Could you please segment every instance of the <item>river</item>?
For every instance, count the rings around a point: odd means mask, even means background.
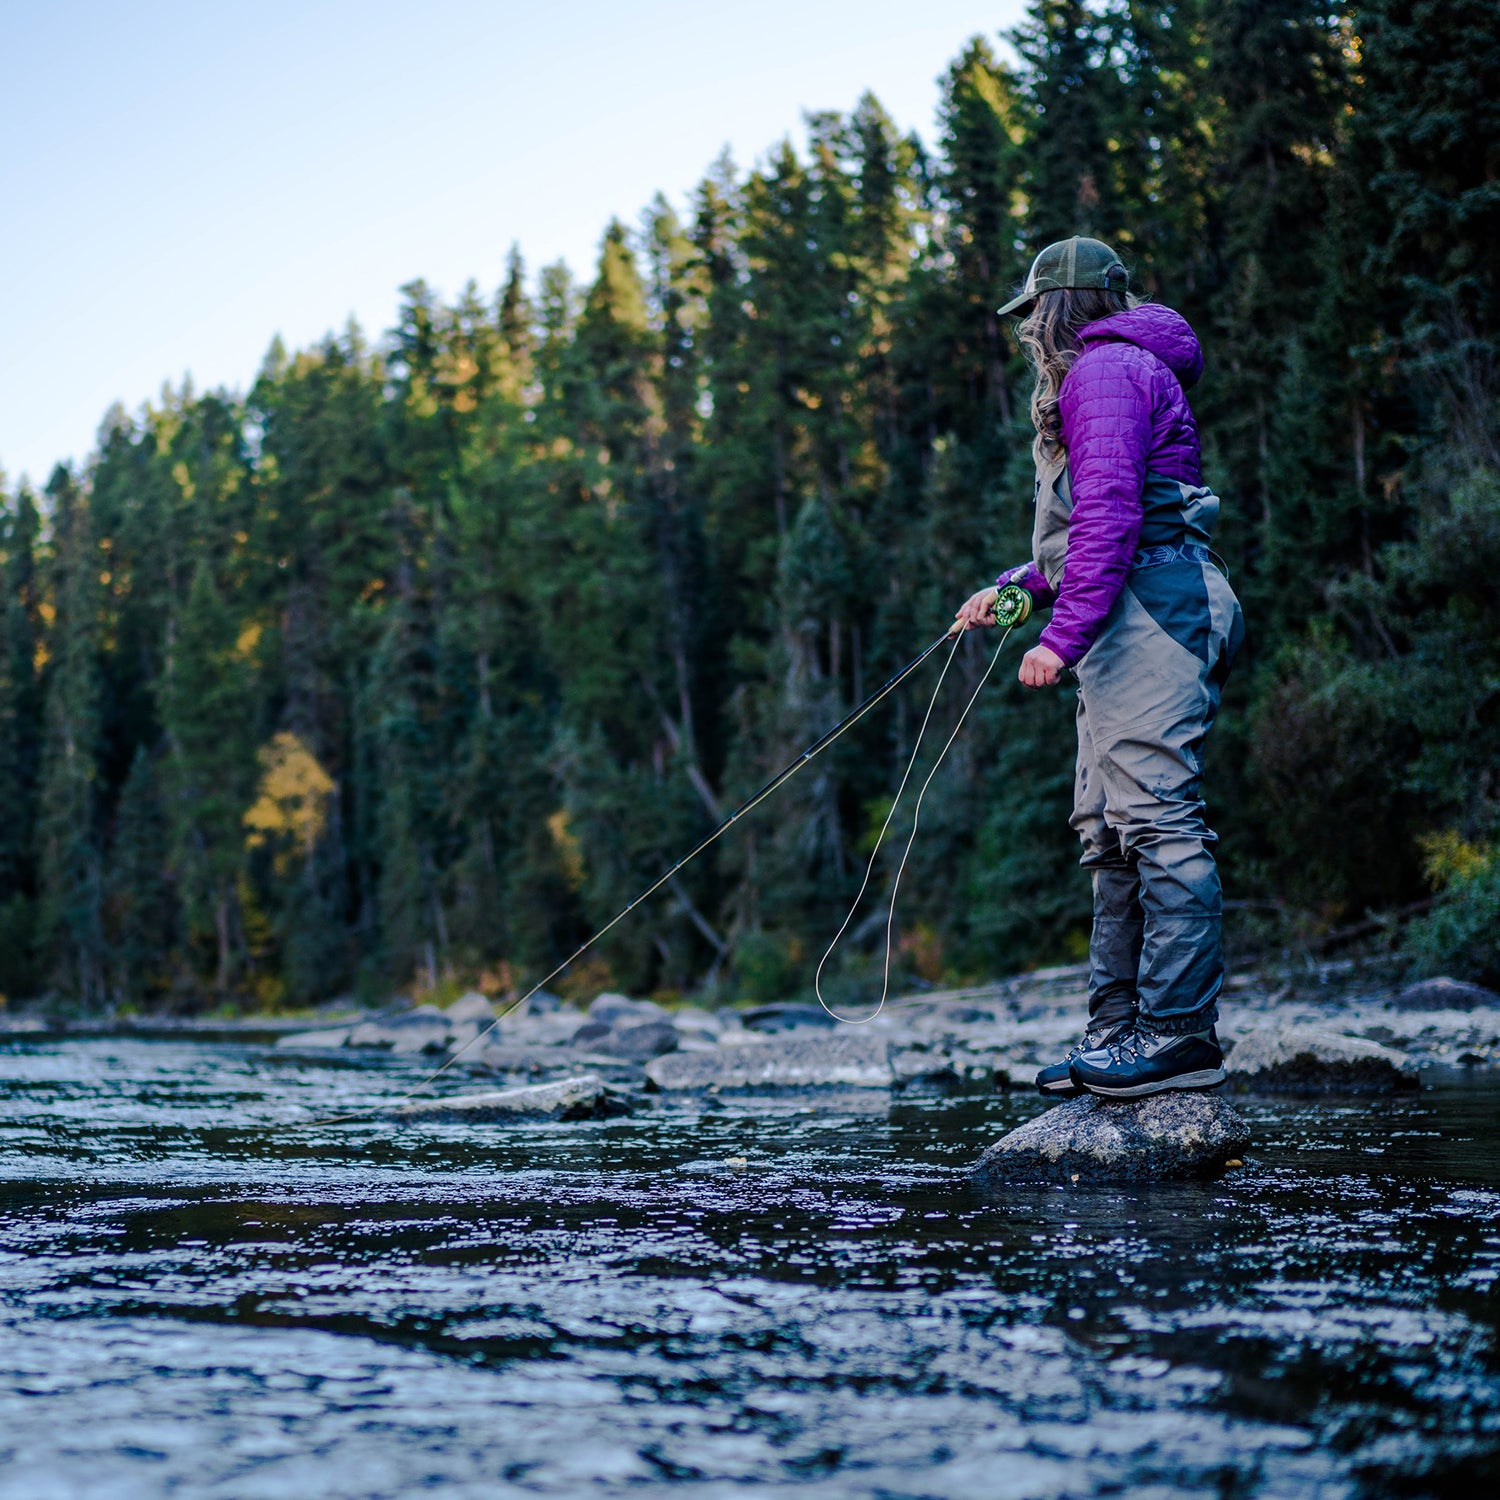
[[[1021,1190],[984,1202],[964,1173],[986,1143],[1041,1107],[1025,1094],[905,1097],[885,1093],[659,1102],[632,1117],[576,1124],[317,1125],[308,1120],[403,1092],[422,1066],[314,1060],[248,1042],[108,1038],[11,1040],[0,1047],[0,1497],[319,1497],[588,1495],[945,1497],[1474,1495],[1500,1480],[1500,1085],[1440,1084],[1396,1099],[1246,1100],[1256,1143],[1244,1167],[1211,1184]]]

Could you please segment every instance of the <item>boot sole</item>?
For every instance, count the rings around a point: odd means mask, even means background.
[[[1190,1091],[1214,1088],[1224,1083],[1227,1076],[1226,1070],[1221,1067],[1176,1076],[1172,1078],[1126,1087],[1111,1087],[1084,1082],[1078,1085],[1083,1091],[1102,1096],[1116,1098],[1135,1098],[1168,1091]]]
[[[1042,1097],[1052,1099],[1069,1099],[1080,1096],[1084,1091],[1081,1087],[1069,1081],[1064,1081],[1058,1084],[1046,1086],[1040,1085],[1036,1086],[1037,1091]]]

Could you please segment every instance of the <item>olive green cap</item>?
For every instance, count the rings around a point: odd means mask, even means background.
[[[1109,246],[1095,239],[1075,236],[1045,247],[1035,258],[1022,291],[997,311],[999,315],[1027,313],[1041,292],[1064,289],[1086,289],[1127,291],[1129,283],[1128,272],[1118,256]]]

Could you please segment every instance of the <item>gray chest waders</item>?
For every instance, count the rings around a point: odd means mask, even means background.
[[[1244,632],[1238,600],[1208,550],[1220,503],[1213,491],[1150,473],[1145,481],[1141,543],[1124,587],[1093,646],[1076,665],[1078,747],[1072,824],[1083,844],[1082,864],[1093,874],[1094,916],[1090,950],[1090,1026],[1101,1026],[1138,1013],[1160,1032],[1192,1032],[1214,1024],[1223,976],[1220,886],[1201,794],[1204,742],[1217,712],[1221,689]],[[1066,462],[1038,467],[1033,557],[1054,589],[1064,581],[1072,503]]]

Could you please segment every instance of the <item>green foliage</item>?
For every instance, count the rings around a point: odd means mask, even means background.
[[[394,329],[372,347],[354,325],[302,352],[274,343],[248,396],[175,390],[135,418],[111,411],[86,469],[0,498],[0,991],[55,989],[88,1001],[199,1003],[206,992],[260,1002],[484,981],[499,989],[545,970],[935,635],[964,596],[1027,554],[1032,480],[1024,366],[995,313],[1043,242],[1080,231],[1115,241],[1141,290],[1184,310],[1203,336],[1208,374],[1195,399],[1209,478],[1227,502],[1219,541],[1248,610],[1251,641],[1230,686],[1209,767],[1230,898],[1290,900],[1308,928],[1425,900],[1424,848],[1492,848],[1500,825],[1500,431],[1496,427],[1498,46],[1491,8],[1474,0],[1384,0],[1330,9],[1299,0],[1034,0],[1008,63],[974,37],[943,77],[935,147],[901,135],[875,99],[808,119],[805,150],[783,141],[747,173],[720,159],[679,214],[657,197],[635,227],[610,223],[586,285],[559,264],[531,278],[514,250],[495,295],[406,285]],[[773,997],[801,991],[860,882],[873,809],[889,806],[935,677],[935,664],[607,938],[577,981]],[[898,911],[898,976],[931,983],[1078,956],[1088,903],[1069,828],[1072,699],[1023,693],[1003,662],[929,793]],[[1455,871],[1411,937],[1414,962],[1493,975],[1493,865]],[[882,857],[828,986],[857,1007],[878,967],[895,857]],[[988,640],[959,648],[926,745],[933,754],[983,669]]]
[[[107,901],[107,924],[114,969],[114,993],[128,1001],[146,1000],[165,989],[173,935],[173,911],[167,873],[170,868],[168,830],[157,787],[155,769],[145,746],[138,747],[120,797],[109,865]]]
[[[1432,913],[1410,924],[1405,945],[1412,973],[1418,977],[1446,974],[1500,987],[1500,861],[1491,857],[1473,873],[1453,880],[1442,892]]]

